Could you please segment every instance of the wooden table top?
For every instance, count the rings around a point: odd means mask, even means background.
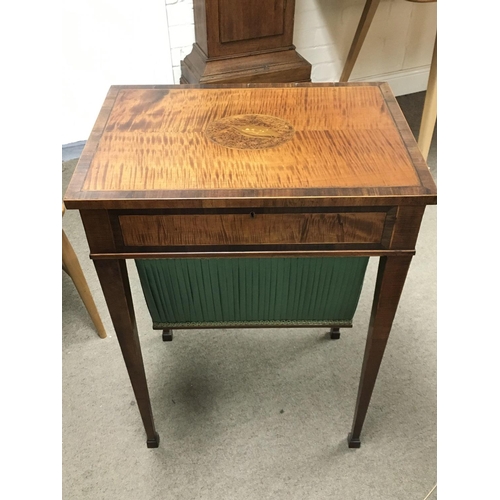
[[[349,203],[384,203],[390,200],[405,204],[436,204],[436,187],[403,115],[388,85],[377,83],[349,83],[345,84],[252,84],[212,86],[186,85],[154,86],[112,86],[76,168],[64,200],[67,208],[138,208],[183,206],[188,200],[201,206],[216,206],[224,200],[249,199],[297,199],[326,198],[341,205]]]

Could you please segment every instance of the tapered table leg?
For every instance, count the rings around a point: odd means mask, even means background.
[[[105,259],[107,260],[95,260],[94,262],[108,308],[117,336],[143,422],[147,437],[147,447],[152,448],[159,447],[159,436],[155,429],[140,344],[125,260]]]
[[[360,435],[367,411],[391,328],[411,261],[412,256],[380,257],[380,259],[371,316],[364,355],[352,429],[348,437],[348,444],[350,448],[360,448]]]
[[[380,2],[380,0],[367,0],[363,11],[352,43],[341,75],[339,81],[344,82],[348,81],[369,29]]]

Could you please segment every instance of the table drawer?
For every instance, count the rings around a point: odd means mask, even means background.
[[[256,213],[251,210],[247,213],[199,214],[175,215],[120,215],[119,219],[124,245],[132,247],[146,247],[216,245],[264,245],[291,244],[380,243],[383,236],[387,212],[298,213]]]

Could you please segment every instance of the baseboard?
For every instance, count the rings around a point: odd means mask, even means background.
[[[427,88],[428,79],[430,70],[430,65],[395,72],[369,76],[371,77],[354,78],[349,81],[366,82],[374,81],[381,82],[386,82],[390,85],[395,96],[400,96],[425,91]]]
[[[80,155],[87,141],[81,140],[83,141],[79,141],[67,144],[62,144],[62,161],[67,161],[72,159],[79,158]]]

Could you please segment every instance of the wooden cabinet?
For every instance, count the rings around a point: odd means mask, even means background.
[[[235,83],[258,82],[262,83],[283,82],[310,82],[311,65],[297,53],[292,42],[294,19],[295,0],[194,0],[194,13],[196,42],[191,53],[181,63],[181,83]]]

